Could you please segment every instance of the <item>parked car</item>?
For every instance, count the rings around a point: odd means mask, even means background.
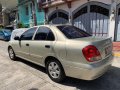
[[[9,25],[3,28],[8,29],[12,31],[14,30],[14,27],[11,25]]]
[[[0,29],[0,39],[2,40],[9,41],[11,36],[11,31],[8,29]]]
[[[48,74],[51,79],[56,82],[60,82],[64,80],[65,76],[68,76],[80,79],[87,80],[93,80],[99,77],[105,73],[109,68],[111,65],[113,57],[112,52],[112,43],[111,38],[99,38],[93,37],[89,34],[84,31],[73,26],[67,25],[55,25],[57,26],[51,25],[42,25],[44,26],[39,26],[33,27],[28,30],[21,35],[22,36],[17,36],[15,37],[15,41],[11,41],[9,42],[8,51],[10,59],[15,60],[17,56],[18,57],[42,66],[47,68],[46,69]]]

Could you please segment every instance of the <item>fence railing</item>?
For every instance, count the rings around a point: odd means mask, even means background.
[[[54,2],[63,1],[65,0],[41,0],[42,2],[42,4],[48,4]]]

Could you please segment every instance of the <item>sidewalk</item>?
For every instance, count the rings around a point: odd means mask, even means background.
[[[77,90],[76,87],[74,87],[66,85],[59,84],[52,81],[50,79],[43,69],[43,68],[36,66],[38,65],[33,66],[35,65],[28,62],[22,61],[17,60],[19,61],[14,61],[10,60],[7,54],[3,53],[3,51],[1,48],[0,53],[0,88],[3,90]]]
[[[120,42],[113,42],[113,50],[114,56],[119,57],[120,57]]]
[[[4,57],[0,56],[0,73],[1,71],[0,76],[0,88],[3,90],[62,90],[61,88],[57,87],[58,86],[52,84],[48,82],[42,78],[37,77],[31,73],[20,67],[19,68],[19,64],[17,64],[14,62],[7,60]]]

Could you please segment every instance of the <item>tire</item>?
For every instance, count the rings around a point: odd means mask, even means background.
[[[11,48],[13,47],[9,47],[8,49],[9,57],[11,60],[16,60],[16,56],[13,49]]]
[[[60,62],[59,61],[54,59],[55,60],[49,60],[46,65],[46,69],[49,77],[55,82],[59,83],[63,81],[64,81],[65,77],[65,73],[63,68]]]

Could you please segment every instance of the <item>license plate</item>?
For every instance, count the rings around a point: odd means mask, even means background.
[[[105,54],[107,55],[111,53],[111,46],[109,46],[105,48]]]

